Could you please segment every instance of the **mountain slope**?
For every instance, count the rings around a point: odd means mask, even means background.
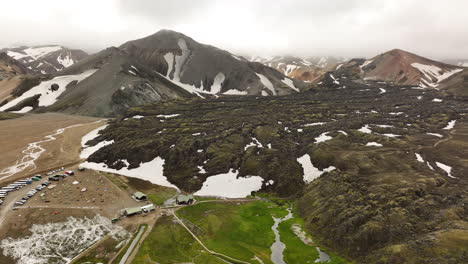
[[[194,94],[208,93],[213,94],[274,95],[284,95],[306,89],[307,85],[299,81],[292,80],[275,70],[258,63],[249,62],[228,52],[212,46],[201,44],[187,36],[180,33],[168,30],[162,30],[152,35],[141,39],[130,41],[124,44],[120,48],[125,51],[132,57],[163,75],[181,87]]]
[[[6,52],[11,57],[17,60],[27,67],[30,70],[35,73],[42,74],[52,74],[72,65],[78,61],[89,55],[85,52],[77,49],[70,49],[62,46],[54,45],[48,46],[34,46],[30,47],[24,46],[12,48],[5,48],[0,51]]]
[[[423,87],[435,87],[439,85],[439,83],[456,73],[462,71],[463,68],[428,59],[409,52],[397,49],[394,49],[364,62],[360,67],[362,71],[362,76],[364,79],[388,81],[404,85],[417,85]]]
[[[39,78],[34,76],[28,75],[32,72],[28,69],[21,63],[14,59],[10,57],[5,53],[0,53],[0,107],[8,102],[11,98],[19,95],[26,91],[31,87],[39,83]]]
[[[89,57],[70,67],[61,72],[59,76],[68,75],[73,75],[92,70],[96,71],[82,82],[70,85],[67,89],[60,97],[58,102],[43,111],[57,111],[69,113],[96,116],[113,116],[128,108],[162,100],[192,97],[192,95],[183,89],[169,81],[159,74],[139,63],[122,51],[116,48],[109,48]]]

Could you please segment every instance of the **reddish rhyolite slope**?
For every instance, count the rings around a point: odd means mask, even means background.
[[[422,57],[412,53],[397,49],[394,49],[364,62],[360,67],[362,71],[362,75],[364,79],[390,81],[397,84],[408,85],[418,85],[422,87],[437,87],[440,83],[454,74],[462,71],[462,67],[455,66],[432,60]]]

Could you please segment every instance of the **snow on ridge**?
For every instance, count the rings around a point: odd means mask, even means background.
[[[426,79],[427,80],[420,80],[425,82],[424,83],[423,85],[425,85],[433,87],[437,87],[439,83],[453,75],[459,72],[463,71],[463,69],[455,69],[447,71],[442,71],[442,69],[434,65],[428,65],[415,62],[411,64],[411,66],[417,69],[422,73],[423,73]],[[433,78],[437,79],[437,82],[432,82]]]
[[[234,171],[230,168],[229,172],[215,175],[208,177],[203,184],[202,188],[198,191],[194,193],[194,195],[201,196],[210,196],[230,198],[244,198],[250,195],[254,191],[259,191],[262,187],[264,179],[259,176],[252,176],[238,177],[238,171]]]
[[[61,55],[57,57],[57,62],[63,66],[65,68],[69,67],[74,64],[74,62],[70,55],[72,54],[68,53],[65,57],[62,58],[62,53]]]
[[[311,182],[322,175],[323,173],[332,171],[336,169],[335,167],[331,166],[322,170],[320,170],[313,165],[310,158],[309,154],[306,154],[301,157],[296,159],[301,165],[303,168],[303,179],[305,183],[309,183]]]
[[[361,69],[374,61],[372,60],[368,60],[366,61],[360,66],[359,66],[361,70],[363,70]]]
[[[9,108],[14,106],[19,103],[23,100],[39,94],[41,95],[38,100],[39,106],[49,106],[55,103],[60,95],[66,90],[66,86],[73,81],[77,81],[79,82],[87,78],[93,74],[98,70],[96,69],[92,69],[76,75],[69,75],[59,76],[47,81],[43,81],[38,85],[32,88],[18,97],[4,105],[5,106],[0,107],[0,111],[4,111]],[[59,86],[58,90],[54,91],[50,89],[53,84],[57,84]]]
[[[261,74],[257,73],[256,74],[259,78],[262,84],[274,94],[272,95],[276,95],[276,92],[273,86],[273,85],[269,79],[265,76]]]
[[[24,52],[35,59],[37,59],[46,55],[53,52],[58,51],[64,49],[60,46],[48,46],[44,47],[35,47],[29,48],[24,50]]]

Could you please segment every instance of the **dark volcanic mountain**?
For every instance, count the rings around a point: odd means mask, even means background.
[[[77,76],[84,72],[93,73],[81,82],[70,83],[67,87],[66,91],[60,96],[59,101],[44,110],[51,111],[58,111],[68,113],[97,116],[112,116],[119,113],[126,108],[163,100],[194,96],[168,80],[159,74],[138,62],[123,51],[116,48],[109,48],[89,57],[66,69],[60,72],[56,78],[61,78],[61,76]]]
[[[89,55],[85,52],[77,49],[71,49],[57,45],[52,45],[48,46],[33,46],[31,47],[25,46],[10,48],[5,48],[0,51],[6,52],[11,57],[17,60],[26,66],[31,71],[38,74],[49,74],[57,72],[72,65],[78,61]]]
[[[193,93],[230,94],[255,95],[284,95],[306,89],[307,85],[299,81],[293,80],[281,73],[271,68],[258,63],[249,62],[228,52],[209,45],[201,44],[180,33],[168,30],[162,30],[153,35],[141,39],[130,41],[124,44],[120,48],[128,53],[133,58],[155,70],[182,87]]]

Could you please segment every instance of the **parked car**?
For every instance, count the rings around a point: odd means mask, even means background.
[[[20,201],[17,201],[17,203],[16,201],[14,205],[19,205],[17,206],[22,205],[24,204],[24,203]]]
[[[41,184],[41,185],[45,187],[46,186],[50,185],[50,182],[48,181],[46,181]]]
[[[53,177],[49,177],[48,180],[53,181],[59,181],[60,179],[60,178],[56,176],[51,176]]]
[[[72,170],[68,170],[63,173],[69,176],[73,176],[74,174],[74,172]]]

